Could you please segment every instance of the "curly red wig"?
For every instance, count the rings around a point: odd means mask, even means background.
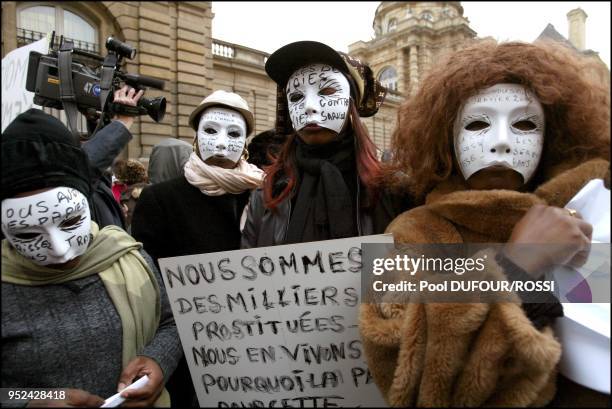
[[[532,44],[515,42],[499,43],[493,40],[480,40],[464,49],[447,56],[443,62],[435,66],[424,79],[418,93],[403,103],[399,110],[396,128],[392,137],[392,161],[384,166],[380,177],[393,187],[409,190],[420,199],[438,183],[459,172],[455,167],[453,143],[453,122],[466,99],[481,90],[500,83],[513,83],[523,85],[536,95],[544,108],[546,120],[546,132],[542,158],[532,182],[536,184],[549,178],[560,169],[569,167],[587,159],[599,157],[609,159],[610,131],[610,96],[608,90],[588,78],[585,74],[592,62],[565,46],[549,42]]]

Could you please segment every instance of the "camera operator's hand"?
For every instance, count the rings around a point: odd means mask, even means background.
[[[116,103],[131,106],[136,106],[138,101],[142,96],[144,92],[143,90],[138,91],[138,93],[132,88],[125,85],[120,89],[115,91],[114,96],[114,103]],[[113,120],[117,120],[122,122],[128,130],[134,122],[134,117],[130,116],[119,115],[115,115]]]

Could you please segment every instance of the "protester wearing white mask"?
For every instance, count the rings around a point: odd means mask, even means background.
[[[379,189],[380,164],[377,158],[376,149],[361,118],[375,115],[386,97],[386,89],[375,79],[371,67],[359,60],[316,41],[300,41],[285,45],[273,53],[266,62],[266,72],[277,83],[276,120],[276,133],[287,138],[274,163],[266,169],[267,174],[262,188],[254,192],[250,198],[241,246],[245,248],[343,238],[380,233],[407,202],[404,197]]]
[[[195,132],[193,150],[184,168],[184,175],[170,180],[146,187],[142,192],[134,211],[132,223],[132,232],[135,238],[143,243],[144,247],[156,261],[160,258],[238,249],[240,245],[240,218],[248,199],[249,192],[260,185],[264,173],[258,168],[246,162],[246,138],[253,131],[254,119],[246,101],[237,94],[219,90],[206,97],[190,115],[189,123]],[[167,385],[173,399],[173,406],[180,407],[198,405],[186,362],[183,357],[175,374]]]
[[[538,281],[552,264],[582,264],[590,251],[592,228],[575,210],[563,208],[591,179],[609,179],[610,127],[609,91],[589,80],[587,63],[564,47],[550,43],[499,43],[484,39],[448,56],[424,78],[420,90],[400,106],[392,149],[392,159],[383,176],[411,191],[423,205],[404,212],[391,222],[387,230],[399,244],[452,244],[472,246],[483,243],[498,243],[501,250],[484,253],[484,272],[477,280]],[[591,407],[606,404],[606,396],[573,383],[556,372],[564,348],[553,332],[554,322],[563,315],[562,305],[551,294],[515,291],[512,302],[460,302],[452,303],[395,300],[389,293],[380,303],[361,304],[360,325],[369,370],[389,404],[400,407],[473,407],[486,406],[521,407],[544,406]],[[591,370],[596,373],[604,364],[593,362]],[[424,274],[424,268],[410,273],[417,277]],[[403,172],[409,176],[402,180],[395,176]]]
[[[463,177],[467,180],[479,171],[488,168],[514,170],[507,179],[507,183],[515,182],[515,190],[529,181],[540,161],[545,131],[545,119],[543,109],[537,97],[523,86],[515,84],[497,84],[484,90],[469,98],[456,119],[454,129],[454,143],[455,153]],[[517,172],[523,178],[518,178]]]
[[[62,401],[29,402],[33,405],[99,406],[106,399],[147,373],[150,382],[142,389],[130,395],[126,405],[169,405],[170,399],[163,385],[174,370],[181,355],[180,343],[161,277],[149,256],[142,250],[142,246],[120,228],[112,225],[101,229],[91,218],[90,209],[91,188],[87,155],[62,123],[40,110],[31,109],[17,117],[2,134],[2,230],[6,238],[2,243],[2,388],[65,388]]]

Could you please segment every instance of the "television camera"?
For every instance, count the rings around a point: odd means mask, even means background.
[[[55,32],[50,41],[50,52],[46,55],[34,51],[30,52],[26,84],[26,89],[34,93],[34,103],[42,106],[65,110],[71,132],[77,137],[76,119],[78,110],[89,119],[99,119],[96,129],[88,137],[93,136],[114,114],[133,116],[148,114],[156,123],[162,121],[166,111],[166,100],[163,96],[150,99],[141,97],[136,106],[129,106],[113,102],[114,91],[120,88],[124,83],[138,91],[148,87],[164,90],[164,81],[149,77],[125,72],[121,70],[122,58],[134,59],[137,50],[131,46],[118,40],[112,36],[107,38],[105,45],[108,52],[106,57],[75,48],[71,40],[61,37],[58,49],[54,49]]]

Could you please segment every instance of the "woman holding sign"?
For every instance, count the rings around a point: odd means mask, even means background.
[[[562,209],[591,179],[609,179],[610,108],[608,91],[584,78],[586,62],[578,60],[573,51],[549,44],[500,43],[484,40],[454,54],[431,71],[417,94],[399,109],[400,126],[394,134],[392,164],[388,174],[391,178],[398,169],[410,174],[408,189],[426,204],[399,215],[388,227],[398,243],[489,243],[528,244],[538,250],[531,254],[513,251],[510,246],[486,259],[485,277],[498,281],[510,276],[538,278],[552,262],[581,262],[589,252],[592,228],[575,210]],[[543,406],[554,400],[557,381],[557,366],[563,349],[552,332],[552,325],[563,313],[559,302],[521,303],[517,295],[517,302],[467,303],[408,303],[409,293],[397,297],[386,293],[384,303],[362,305],[360,326],[370,370],[389,404],[396,406]],[[559,394],[553,404],[594,405],[603,396],[559,377]]]
[[[171,401],[163,385],[174,370],[181,355],[180,341],[159,272],[140,244],[119,227],[110,226],[100,229],[91,218],[90,210],[92,187],[90,183],[88,158],[66,127],[57,119],[39,110],[31,109],[15,118],[2,135],[2,230],[6,238],[2,243],[2,388],[63,388],[46,401],[29,402],[33,405],[99,406],[108,398],[145,375],[149,381],[143,388],[130,392],[125,406],[169,405]],[[33,399],[47,399],[44,395],[36,394]]]
[[[301,41],[284,46],[272,54],[266,62],[266,72],[277,84],[277,113],[276,120],[277,134],[287,135],[287,139],[276,161],[267,169],[263,188],[252,193],[247,211],[247,220],[243,231],[241,247],[246,248],[334,239],[381,233],[396,214],[400,204],[393,203],[389,196],[376,189],[380,168],[375,148],[360,118],[375,115],[384,99],[386,91],[373,77],[371,69],[359,61],[324,44],[312,41]]]
[[[259,187],[264,173],[254,165],[247,163],[246,139],[253,130],[254,118],[246,101],[237,94],[219,90],[205,98],[189,117],[189,123],[196,133],[193,144],[193,151],[184,167],[184,175],[144,188],[134,210],[132,225],[132,231],[135,238],[143,243],[144,247],[156,261],[160,258],[232,250],[238,249],[240,241],[240,219],[251,189]],[[173,401],[173,406],[182,407],[195,404],[195,393],[186,362],[183,357],[175,374],[170,380],[168,385]]]

